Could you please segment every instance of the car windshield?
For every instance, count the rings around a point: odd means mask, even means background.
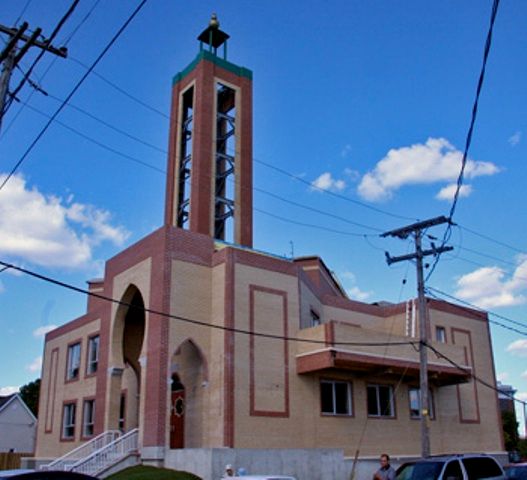
[[[437,462],[431,461],[425,462],[403,464],[397,471],[396,480],[437,480],[443,468],[444,462],[438,461]]]

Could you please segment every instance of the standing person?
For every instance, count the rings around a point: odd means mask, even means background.
[[[390,458],[388,454],[383,453],[380,457],[380,467],[375,473],[372,480],[395,480],[395,469],[389,464]]]
[[[224,478],[234,477],[234,467],[233,469],[232,465],[229,464],[225,466],[225,472],[222,478],[226,479]]]

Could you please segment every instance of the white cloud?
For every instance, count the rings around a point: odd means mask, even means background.
[[[36,372],[40,373],[41,372],[42,364],[42,356],[38,356],[40,357],[35,358],[31,364],[27,365],[26,368],[29,372],[36,373]]]
[[[311,189],[314,190],[342,191],[346,186],[345,180],[338,179],[334,179],[330,172],[323,173],[311,183]]]
[[[515,398],[521,401],[527,401],[527,392],[520,392],[515,395]]]
[[[527,299],[523,292],[527,291],[527,258],[524,254],[517,257],[518,265],[511,276],[507,279],[506,272],[501,268],[496,266],[490,267],[483,267],[461,277],[457,281],[457,290],[455,295],[463,299],[471,302],[482,308],[491,308],[517,305],[525,303]]]
[[[508,140],[509,144],[514,147],[515,146],[521,141],[522,134],[520,131],[516,131]]]
[[[527,370],[522,373],[521,374],[520,376],[525,379],[527,379]]]
[[[509,373],[505,372],[502,372],[497,374],[497,379],[498,381],[503,383],[507,381],[508,380],[510,376]]]
[[[358,192],[361,197],[371,201],[379,201],[388,199],[392,196],[393,192],[406,185],[419,184],[429,184],[446,182],[451,183],[455,181],[459,175],[463,154],[443,138],[429,138],[425,144],[415,144],[408,147],[402,147],[398,149],[391,149],[384,158],[380,160],[372,171],[364,175],[358,187]],[[465,178],[470,179],[479,176],[496,174],[500,171],[497,166],[489,162],[474,161],[469,159],[466,164],[465,171]]]
[[[352,287],[346,290],[347,293],[350,298],[356,300],[361,301],[365,301],[369,298],[371,297],[372,293],[371,291],[362,291],[359,287],[355,286]]]
[[[4,387],[0,387],[0,396],[6,396],[19,392],[19,387],[13,386],[6,386]]]
[[[516,355],[522,357],[527,357],[527,339],[519,339],[507,345],[506,351],[514,355]]]
[[[66,201],[53,195],[45,195],[34,188],[30,188],[22,176],[16,175],[11,178],[4,188],[0,205],[0,254],[7,255],[43,266],[68,267],[78,268],[88,266],[92,261],[93,248],[105,240],[120,246],[130,234],[122,227],[110,225],[111,217],[109,212],[90,205],[72,202],[74,198],[70,195]],[[6,176],[0,175],[0,182]]]
[[[449,201],[452,202],[454,198],[455,193],[457,189],[457,184],[453,183],[441,189],[436,196],[436,199]],[[473,189],[471,185],[467,185],[465,184],[460,187],[459,193],[459,197],[467,197],[471,194]]]
[[[349,156],[352,150],[352,148],[350,144],[346,144],[341,151],[341,157],[345,158]]]
[[[358,181],[360,177],[360,173],[357,171],[350,168],[346,168],[344,169],[344,173],[350,180],[350,181],[354,182]]]
[[[43,337],[49,332],[57,328],[57,325],[46,325],[48,326],[43,326],[39,327],[33,331],[33,336],[37,338]]]
[[[357,285],[357,280],[356,276],[353,272],[349,271],[345,271],[337,275],[345,281],[343,282],[352,285],[345,289],[347,294],[350,298],[360,301],[365,301],[372,296],[373,292],[369,291],[364,291],[360,289]]]

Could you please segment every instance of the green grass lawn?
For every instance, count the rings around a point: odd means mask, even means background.
[[[121,471],[108,477],[107,480],[201,480],[199,476],[186,472],[177,471],[169,469],[159,468],[148,466],[135,466]]]

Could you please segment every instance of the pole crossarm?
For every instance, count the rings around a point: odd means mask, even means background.
[[[388,252],[385,252],[386,258],[388,265],[402,261],[408,260],[412,260],[416,259],[418,254],[414,253],[395,257],[390,256]],[[421,251],[421,256],[423,257],[431,255],[435,256],[442,253],[453,250],[453,247],[449,246],[445,246],[443,247],[439,247]]]
[[[428,220],[417,222],[413,224],[400,228],[389,231],[382,234],[381,233],[381,237],[386,237],[390,236],[405,239],[413,232],[419,231],[423,229],[445,223],[452,223],[450,219],[444,216],[440,216]]]
[[[18,40],[22,40],[49,52],[59,56],[63,58],[67,58],[67,48],[63,47],[57,48],[51,45],[50,45],[49,41],[45,39],[41,41],[39,40],[33,39],[33,35],[30,37],[23,33],[26,28],[27,30],[28,24],[24,23],[19,29],[15,28],[10,28],[0,24],[0,33],[4,33],[9,35],[12,37],[17,37],[14,43],[16,44]],[[41,29],[37,29],[39,30],[39,34],[40,36]]]

